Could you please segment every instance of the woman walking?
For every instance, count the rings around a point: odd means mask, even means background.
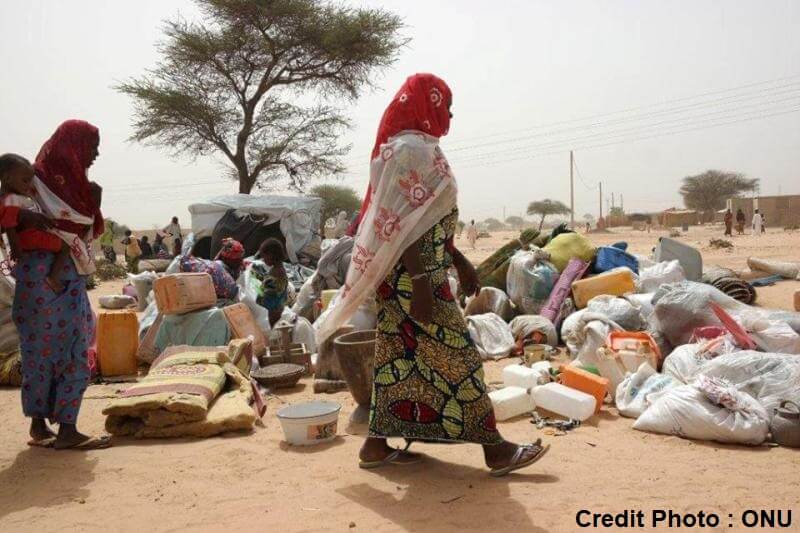
[[[64,239],[69,241],[72,254],[59,274],[64,290],[58,294],[51,290],[45,278],[56,256],[52,252],[36,251],[24,253],[14,271],[17,281],[12,315],[19,332],[23,380],[21,390],[24,415],[31,418],[31,445],[58,448],[98,449],[110,446],[108,438],[91,437],[80,433],[76,426],[83,396],[89,381],[88,351],[93,317],[87,293],[85,274],[92,273],[91,241],[103,232],[99,187],[88,182],[87,171],[98,155],[99,135],[98,129],[84,121],[71,120],[62,124],[43,146],[36,159],[34,185],[44,211],[53,219],[54,229]],[[48,425],[48,421],[59,426],[57,436]]]
[[[379,308],[374,366],[375,370],[368,437],[360,451],[360,467],[366,468],[418,462],[422,456],[390,448],[385,439],[400,436],[408,441],[467,442],[483,445],[485,462],[495,477],[537,462],[549,448],[540,444],[517,445],[504,440],[496,428],[494,413],[484,384],[482,363],[448,284],[447,270],[454,265],[465,293],[474,294],[480,289],[474,267],[454,246],[453,237],[458,219],[455,179],[437,141],[449,131],[451,94],[447,84],[429,73],[409,77],[383,115],[372,154],[370,182],[362,207],[360,224],[346,281],[331,310],[318,329],[318,342],[330,337],[376,289]]]

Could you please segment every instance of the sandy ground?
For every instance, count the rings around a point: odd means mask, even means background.
[[[499,424],[506,438],[528,442],[540,437],[553,445],[550,454],[539,464],[503,479],[489,478],[476,446],[416,446],[429,457],[422,464],[368,472],[356,468],[361,437],[345,433],[344,422],[355,405],[346,392],[324,397],[344,404],[339,437],[330,445],[311,448],[290,448],[284,443],[275,412],[281,405],[313,398],[310,380],[305,378],[298,387],[270,398],[264,424],[252,432],[202,440],[139,441],[120,438],[113,449],[88,453],[30,449],[25,445],[27,426],[21,414],[18,390],[0,389],[0,531],[169,531],[173,530],[218,531],[242,527],[249,531],[479,531],[576,531],[576,513],[582,510],[619,513],[628,510],[719,513],[719,530],[742,530],[740,515],[749,509],[793,509],[793,530],[800,530],[800,453],[796,450],[767,447],[750,448],[691,441],[638,432],[612,408],[565,436],[555,437],[538,430],[525,417]],[[707,263],[745,269],[748,254],[800,261],[800,233],[771,232],[766,238],[735,237],[733,252],[708,250],[708,238],[722,232],[715,228],[692,228],[684,240],[702,247]],[[115,386],[91,386],[81,414],[83,431],[100,432],[103,428],[102,409]],[[613,234],[590,236],[598,245],[626,239],[635,252],[648,252],[659,235],[618,230]],[[786,282],[759,291],[760,305],[791,309],[792,295],[800,283]],[[514,235],[506,233],[478,241],[478,250],[467,252],[477,262]],[[499,381],[501,368],[515,360],[487,364],[488,381]],[[120,283],[104,285],[91,296],[119,291]]]

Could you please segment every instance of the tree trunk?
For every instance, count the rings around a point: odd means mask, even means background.
[[[546,215],[542,215],[540,221],[538,229],[541,232]]]
[[[237,169],[239,185],[239,194],[250,194],[253,187],[255,183],[255,179],[250,176],[246,168],[243,168],[239,165],[237,165]]]

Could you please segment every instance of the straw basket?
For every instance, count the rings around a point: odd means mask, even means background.
[[[305,371],[304,366],[286,363],[280,363],[265,367],[253,372],[251,376],[262,385],[268,388],[290,388],[295,386]]]

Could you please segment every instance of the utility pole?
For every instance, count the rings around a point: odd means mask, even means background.
[[[570,218],[571,222],[571,227],[574,231],[575,227],[575,219],[574,196],[574,178],[573,174],[574,162],[574,155],[572,149],[570,152],[570,204],[571,214]]]
[[[615,206],[615,199],[614,192],[612,192],[611,199],[611,209],[613,210]]]
[[[502,222],[505,223],[506,217],[506,208],[507,207],[503,206],[502,211]]]
[[[599,208],[599,214],[598,225],[602,223],[603,215],[603,201],[602,186],[602,182],[599,182],[599,199],[600,203]]]
[[[623,196],[624,195],[620,194],[620,208],[624,214],[624,201]]]

